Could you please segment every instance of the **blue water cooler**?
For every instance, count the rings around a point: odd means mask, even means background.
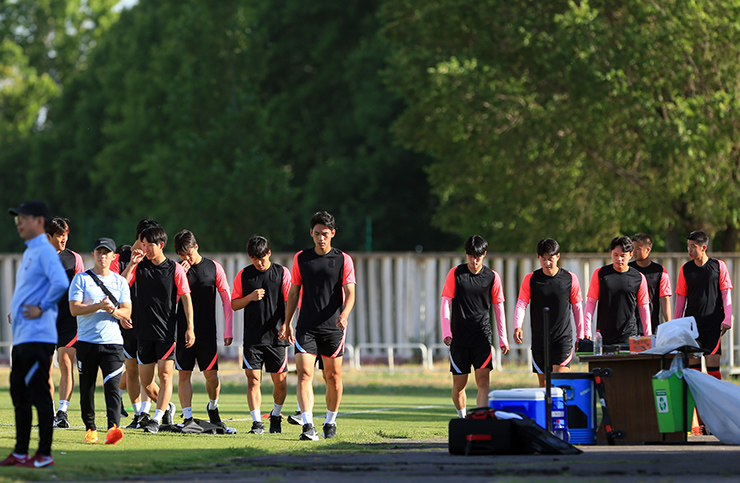
[[[570,444],[596,445],[596,403],[597,399],[593,374],[589,373],[551,373],[551,380],[552,386],[563,389],[567,412],[568,430],[570,434]]]

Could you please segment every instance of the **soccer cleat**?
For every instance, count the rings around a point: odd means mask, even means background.
[[[88,429],[86,432],[84,440],[85,443],[95,443],[99,440],[97,431],[92,429]]]
[[[24,463],[29,459],[28,455],[17,456],[12,452],[10,455],[0,462],[0,466],[16,466]]]
[[[181,425],[177,425],[180,426],[184,429],[195,426],[199,428],[200,427],[194,420],[194,418],[190,417],[192,418],[186,418]]]
[[[323,426],[323,438],[328,439],[336,437],[336,424],[325,423]]]
[[[106,437],[105,444],[115,444],[123,438],[124,434],[123,430],[119,427],[114,424],[114,426],[108,430]]]
[[[70,427],[70,424],[68,420],[67,413],[64,411],[59,410],[56,414],[54,421],[54,428],[66,429]]]
[[[15,466],[17,467],[40,468],[50,468],[54,467],[54,461],[52,456],[42,456],[37,453],[32,457],[27,459],[22,463],[16,463]]]
[[[176,407],[174,403],[170,402],[167,409],[164,413],[162,421],[162,425],[174,425],[174,416],[176,412]]]
[[[262,422],[254,421],[253,422],[252,427],[250,431],[247,433],[252,434],[264,434],[264,426]]]
[[[269,417],[270,425],[269,432],[272,433],[281,433],[281,425],[282,417],[279,415],[272,415],[272,413]]]
[[[160,425],[155,419],[150,419],[147,425],[143,428],[144,432],[153,433],[158,433]]]
[[[149,423],[152,420],[150,415],[147,413],[144,412],[140,413],[140,416],[137,428],[142,429],[146,427]]]
[[[142,415],[138,414],[133,417],[133,418],[131,423],[127,426],[126,425],[126,429],[135,429],[139,428],[139,423],[141,419],[141,416]]]
[[[302,425],[303,423],[300,411],[296,411],[295,414],[287,416],[287,420],[289,424],[296,425]]]
[[[122,404],[121,409],[121,417],[128,417],[128,413],[126,409],[125,409]]]
[[[319,437],[317,432],[313,424],[308,423],[303,425],[302,429],[303,431],[300,436],[298,440],[308,441],[306,440],[314,441],[318,441]]]
[[[207,415],[208,413],[210,423],[221,426],[222,424],[218,408],[212,409],[210,409],[210,402],[207,406]]]

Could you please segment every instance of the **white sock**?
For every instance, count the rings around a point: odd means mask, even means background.
[[[137,415],[141,414],[142,404],[143,403],[140,402],[136,403],[132,403],[132,406],[135,413]]]
[[[457,410],[457,412],[459,417],[461,418],[465,418],[466,416],[466,407],[461,408],[463,409]]]
[[[271,415],[278,416],[280,416],[282,409],[283,405],[274,404],[273,411],[272,409]]]
[[[253,421],[257,422],[261,422],[261,417],[260,410],[258,409],[250,412],[252,417]]]
[[[60,400],[59,405],[59,410],[65,412],[67,412],[69,405],[69,401],[64,400]]]
[[[297,402],[297,410],[299,413],[302,412],[300,405],[301,404]]]
[[[161,424],[164,413],[165,412],[159,409],[156,409],[155,415],[154,415],[153,419],[157,421],[157,423]]]
[[[334,412],[327,410],[326,414],[326,418],[324,422],[324,424],[335,424],[336,422],[337,412]]]
[[[304,412],[300,414],[302,415],[303,424],[312,424],[313,426],[313,413],[311,412]]]
[[[217,407],[218,398],[214,400],[213,399],[209,399],[208,409],[212,410],[217,409],[218,405]]]
[[[151,401],[143,401],[145,402],[141,402],[141,412],[144,413],[149,413],[151,409]]]
[[[185,419],[189,419],[193,417],[192,411],[192,407],[184,407],[183,409],[182,407],[183,414],[183,418]]]

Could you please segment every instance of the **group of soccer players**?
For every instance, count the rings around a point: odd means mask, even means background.
[[[709,237],[703,231],[694,231],[687,236],[690,261],[683,264],[678,275],[675,310],[671,313],[669,301],[672,294],[670,281],[666,269],[649,258],[652,247],[651,236],[641,233],[632,237],[622,236],[613,239],[609,247],[612,263],[594,270],[588,290],[585,317],[581,305],[583,298],[577,275],[558,266],[561,254],[558,242],[550,237],[537,244],[537,255],[541,268],[524,276],[515,309],[514,340],[520,345],[523,341],[523,325],[527,307],[531,305],[531,348],[533,359],[533,372],[537,374],[541,388],[546,384],[544,370],[550,364],[552,372],[568,372],[579,340],[590,339],[593,314],[597,314],[596,330],[600,332],[606,345],[628,344],[631,336],[652,335],[663,317],[666,322],[674,317],[694,316],[700,333],[697,342],[710,352],[705,355],[707,372],[720,380],[721,338],[732,325],[731,281],[725,262],[708,256]],[[490,312],[492,307],[497,321],[500,348],[505,355],[509,350],[506,328],[502,283],[500,275],[483,264],[488,248],[486,240],[474,234],[465,243],[467,262],[451,269],[446,278],[442,294],[441,319],[444,343],[450,347],[450,369],[453,375],[452,399],[460,417],[467,415],[465,390],[472,365],[478,390],[476,406],[487,406],[492,361]],[[549,309],[549,334],[544,333],[544,308]],[[701,370],[701,359],[692,358],[691,367]],[[545,360],[545,342],[550,346],[550,360]],[[571,322],[571,312],[575,323],[575,334]]]
[[[82,417],[86,430],[84,442],[98,442],[93,393],[98,372],[102,370],[108,423],[105,444],[115,444],[124,437],[119,422],[124,411],[120,393],[127,389],[135,413],[129,426],[153,434],[165,429],[186,431],[189,426],[204,424],[193,416],[191,376],[196,362],[206,381],[208,422],[229,433],[218,412],[219,391],[216,298],[221,298],[225,320],[224,346],[233,343],[233,310],[244,310],[243,365],[248,383],[247,398],[253,422],[250,434],[263,434],[260,381],[263,365],[274,381],[273,407],[269,415],[270,433],[281,433],[282,409],[287,391],[288,346],[295,344],[300,418],[291,414],[289,421],[303,426],[299,439],[316,441],[320,438],[313,421],[314,398],[312,384],[317,357],[327,384],[327,412],[322,431],[324,439],[337,436],[336,418],[343,391],[341,368],[348,318],[355,302],[355,276],[352,258],[331,245],[336,232],[334,216],[322,210],[311,217],[309,233],[315,246],[296,253],[291,270],[271,261],[269,240],[255,234],[246,245],[252,264],[239,271],[231,290],[222,265],[201,255],[194,233],[183,229],[174,238],[175,251],[181,259],[178,263],[163,254],[169,237],[162,226],[149,218],[138,223],[135,244],[117,246],[111,238],[98,238],[91,249],[95,267],[85,272],[80,255],[66,248],[69,232],[69,219],[51,218],[44,203],[30,202],[10,211],[29,247],[46,242],[57,251],[58,259],[52,261],[54,287],[68,286],[53,313],[57,325],[45,331],[56,343],[62,376],[59,386],[59,404],[52,426],[69,429],[68,409],[73,389],[72,368],[77,357]],[[49,452],[51,435],[40,446],[40,455],[29,459],[24,435],[14,451],[0,466],[19,465],[54,466]],[[172,401],[174,370],[179,372],[178,392],[184,423],[174,425],[176,407]],[[45,395],[53,409],[54,392],[50,366],[42,370]],[[9,315],[9,320],[23,329],[37,315],[35,311]],[[35,232],[22,233],[27,222],[46,229],[45,237]],[[48,341],[40,341],[40,353],[46,353]],[[25,402],[23,404],[24,424],[21,433],[25,435]],[[290,320],[298,313],[295,330]],[[40,273],[39,279],[52,278]]]

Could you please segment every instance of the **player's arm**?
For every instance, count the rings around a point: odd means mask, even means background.
[[[596,269],[592,276],[587,295],[587,300],[584,318],[584,337],[587,339],[591,339],[592,329],[592,321],[598,300],[599,294],[599,280],[598,275],[600,269]]]
[[[300,293],[301,285],[291,285],[290,292],[289,290],[286,306],[286,318],[283,325],[280,330],[278,338],[281,340],[286,340],[291,344],[295,343],[295,339],[291,321],[296,311]]]
[[[720,337],[724,335],[731,327],[732,323],[732,299],[731,294],[732,284],[727,267],[724,261],[720,260],[719,262],[720,274],[720,290],[722,295],[724,314],[724,319],[721,325],[721,333]]]
[[[442,296],[442,301],[440,309],[440,313],[441,323],[442,329],[443,341],[445,345],[450,346],[452,341],[451,322],[451,313],[452,297]]]
[[[687,285],[683,273],[683,265],[679,271],[676,289],[676,296],[675,309],[673,315],[676,318],[680,318],[684,316],[684,312],[686,304],[687,289]]]
[[[231,305],[229,293],[230,289],[225,272],[221,264],[215,261],[214,262],[216,269],[216,287],[222,301],[225,322],[224,335],[224,345],[229,346],[233,341],[233,311]]]
[[[142,261],[144,257],[144,252],[140,249],[132,250],[130,262],[126,267],[121,275],[131,284],[133,283],[132,276],[138,263]]]
[[[652,335],[652,328],[647,281],[644,275],[641,274],[641,283],[638,292],[637,298],[638,310],[643,326],[643,333],[646,337]]]
[[[338,317],[336,322],[336,326],[342,329],[346,328],[348,324],[348,318],[353,308],[355,301],[355,283],[350,283],[348,284],[344,284],[342,288],[344,292],[344,302],[342,311]]]
[[[192,347],[195,341],[194,328],[194,316],[193,312],[192,299],[190,293],[185,293],[180,296],[180,300],[182,301],[187,323],[186,331],[185,336],[185,342],[186,348]]]
[[[514,342],[521,345],[523,341],[523,325],[527,307],[529,305],[530,295],[531,272],[525,276],[525,277],[521,284],[520,291],[515,309],[514,334]]]

